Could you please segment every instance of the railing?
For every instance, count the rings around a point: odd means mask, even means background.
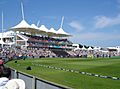
[[[31,75],[24,73],[23,73],[19,71],[17,71],[11,68],[11,72],[12,70],[11,74],[11,78],[18,78],[24,80],[25,82],[26,89],[71,89],[71,88],[61,85],[51,82],[47,81],[48,80],[41,79]]]

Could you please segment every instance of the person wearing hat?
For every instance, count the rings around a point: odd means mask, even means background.
[[[0,72],[1,73],[0,76],[0,89],[25,89],[25,82],[21,79],[11,79],[11,69],[9,68],[7,68],[3,66],[1,66],[0,69],[1,69]]]
[[[7,68],[3,66],[0,66],[0,89],[4,89],[4,87],[7,83],[9,80],[11,75],[11,71],[10,68]]]
[[[21,79],[12,79],[10,80],[6,83],[6,84],[3,89],[25,89],[25,82]]]

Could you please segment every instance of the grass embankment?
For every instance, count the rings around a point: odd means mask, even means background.
[[[108,79],[97,77],[92,76],[84,75],[78,73],[68,72],[61,70],[57,70],[43,67],[39,66],[40,65],[39,64],[52,66],[59,68],[62,68],[76,70],[81,71],[98,74],[102,75],[111,76],[120,77],[120,59],[107,59],[109,58],[103,59],[89,59],[71,58],[45,58],[43,59],[36,59],[18,60],[16,64],[14,61],[12,61],[7,63],[7,65],[20,71],[36,76],[53,82],[64,85],[71,87],[75,89],[118,89],[120,86],[120,80],[116,80]],[[32,70],[26,70],[27,65],[32,67]],[[35,65],[33,64],[37,64],[39,65]]]

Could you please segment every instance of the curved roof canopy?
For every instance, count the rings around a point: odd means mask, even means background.
[[[58,36],[67,36],[65,37],[70,36],[71,36],[71,35],[67,33],[61,28],[57,31]]]
[[[33,28],[35,32],[34,33],[38,34],[42,33],[38,30],[40,29],[34,24],[31,24],[31,28]]]
[[[19,24],[13,27],[12,28],[12,29],[23,28],[31,28],[31,26],[24,20],[22,20]]]
[[[39,29],[35,24],[31,24],[31,28],[35,29]]]
[[[48,29],[44,26],[46,25],[41,25],[39,28],[39,30],[42,34],[47,35]]]
[[[48,36],[56,36],[56,32],[54,28],[49,28],[51,29],[47,31],[49,32],[47,32]]]
[[[34,24],[29,25],[25,20],[22,20],[20,23],[15,26],[11,28],[10,29],[10,30],[22,32],[25,32],[33,34],[45,34],[49,36],[63,37],[66,37],[71,36],[71,35],[67,33],[61,28],[57,31],[53,28],[52,27],[49,31],[45,26],[46,25],[40,25],[42,26],[38,27]]]
[[[25,17],[24,12],[23,3],[21,3],[21,7],[22,17],[23,20],[18,24],[15,26],[9,29],[15,31],[16,32],[17,31],[22,32],[26,32],[32,34],[44,34],[50,36],[62,37],[66,37],[71,36],[71,35],[65,32],[62,28],[63,27],[64,15],[62,18],[60,29],[57,31],[54,30],[54,28],[52,28],[49,30],[44,26],[46,25],[42,25],[38,28],[35,24],[30,25],[25,21]]]
[[[49,28],[51,29],[47,32],[50,33],[55,33],[56,35],[56,30],[53,28]]]
[[[48,32],[48,29],[44,26],[46,25],[41,25],[39,28],[39,30],[43,31]]]
[[[11,28],[10,29],[10,30],[22,32],[28,32],[26,33],[36,34],[38,32],[36,28],[32,27],[35,25],[30,26],[25,20],[22,20],[19,24]]]

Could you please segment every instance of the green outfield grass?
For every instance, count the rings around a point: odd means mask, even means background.
[[[50,81],[60,84],[65,85],[71,87],[75,89],[119,89],[120,85],[120,80],[115,80],[103,78],[91,76],[79,74],[80,73],[68,72],[63,70],[59,70],[47,68],[39,66],[39,64],[51,66],[59,68],[62,68],[74,70],[87,72],[97,74],[108,76],[120,77],[120,59],[116,58],[108,58],[100,59],[102,58],[96,59],[90,59],[72,58],[42,58],[40,59],[31,59],[21,60],[17,60],[17,63],[15,63],[15,60],[13,61],[8,62],[6,65],[18,70],[38,77]],[[26,70],[27,65],[32,67],[32,70]]]

